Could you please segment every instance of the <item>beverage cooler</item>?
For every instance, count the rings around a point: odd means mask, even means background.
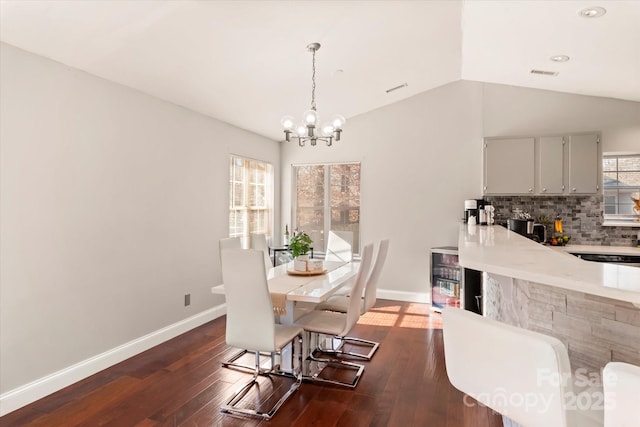
[[[481,272],[460,267],[458,261],[458,247],[437,247],[431,249],[430,262],[431,293],[432,307],[434,311],[441,311],[443,307],[449,306],[456,307],[482,314],[482,285]]]

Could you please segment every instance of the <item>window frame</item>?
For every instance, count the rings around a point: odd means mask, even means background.
[[[360,202],[358,206],[358,236],[354,235],[354,243],[353,251],[354,255],[359,255],[360,245],[360,240],[361,212],[362,206],[361,199],[362,177],[362,163],[358,161],[348,161],[346,162],[335,162],[317,163],[291,164],[291,212],[292,230],[298,229],[298,223],[297,212],[298,208],[297,187],[298,176],[296,168],[320,166],[324,167],[324,198],[322,207],[323,211],[323,229],[322,233],[326,243],[326,239],[331,228],[332,221],[331,214],[331,176],[330,169],[332,166],[351,165],[358,165],[360,177],[358,190]],[[314,252],[324,254],[320,248],[314,248]],[[341,186],[346,185],[342,179]]]
[[[607,185],[605,179],[607,173],[615,172],[616,176],[615,182],[621,182],[617,179],[620,173],[625,173],[629,172],[636,173],[640,173],[640,169],[624,170],[619,170],[619,160],[625,158],[640,158],[640,153],[603,153],[602,158],[602,203],[603,225],[607,226],[623,226],[636,227],[640,226],[637,221],[638,216],[632,213],[619,214],[620,204],[620,190],[624,189],[631,191],[630,195],[637,194],[640,196],[640,182],[637,186],[633,185],[629,186]],[[616,209],[616,213],[607,213],[607,207],[613,205],[607,202],[607,197],[615,197],[615,203],[613,203]],[[605,162],[612,159],[616,159],[616,166],[614,170],[609,169],[605,166]],[[617,191],[615,195],[607,194],[613,190]]]
[[[264,234],[269,240],[273,234],[274,220],[274,185],[275,177],[273,164],[267,161],[247,157],[235,154],[229,154],[229,192],[228,217],[229,221],[228,230],[229,237],[240,237],[243,249],[249,248],[251,234],[257,233]],[[266,211],[266,218],[259,228],[251,228],[251,212],[259,212]],[[251,195],[256,193],[255,189],[251,191],[252,186],[256,188],[264,187],[264,205],[252,204]],[[243,190],[243,203],[236,205],[235,199],[236,184],[242,185]],[[242,212],[243,219],[240,232],[234,231],[233,224],[238,212]],[[243,161],[243,170],[241,179],[237,179],[234,168],[237,161]],[[262,164],[265,170],[262,184],[257,177],[261,170],[251,163]],[[233,218],[232,213],[237,213]]]

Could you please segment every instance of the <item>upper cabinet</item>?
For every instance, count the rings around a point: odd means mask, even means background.
[[[574,194],[590,194],[597,193],[600,188],[599,184],[601,157],[599,149],[600,137],[596,134],[581,134],[568,136],[569,151],[568,156],[568,182],[567,193]]]
[[[486,138],[484,148],[484,194],[533,194],[534,188],[534,165],[533,161],[535,144],[535,138]]]
[[[538,140],[539,157],[536,189],[539,194],[563,194],[565,189],[564,180],[564,147],[565,145],[563,136],[553,136],[549,137],[540,137]]]
[[[484,195],[549,195],[594,194],[599,191],[601,153],[600,148],[600,135],[597,133],[573,134],[511,138],[485,138],[484,151]]]

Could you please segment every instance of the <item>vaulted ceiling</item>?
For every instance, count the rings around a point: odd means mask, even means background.
[[[459,79],[489,82],[581,94],[640,101],[640,1],[528,1],[449,0],[407,1],[300,1],[106,0],[98,1],[58,0],[1,0],[0,5],[0,40],[13,45],[279,141],[283,138],[279,119],[287,113],[298,117],[309,108],[311,95],[311,55],[305,48],[312,41],[323,45],[317,54],[317,107],[323,118],[338,112],[349,118]],[[603,6],[607,13],[598,19],[579,16],[581,8]],[[551,62],[551,55],[569,55],[569,62]],[[532,74],[531,69],[558,72],[558,76]],[[406,83],[406,87],[387,93],[389,89]]]

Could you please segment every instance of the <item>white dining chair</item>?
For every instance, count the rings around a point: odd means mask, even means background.
[[[227,345],[247,350],[255,354],[255,362],[253,376],[251,380],[238,389],[222,407],[222,411],[236,414],[256,416],[269,420],[280,407],[298,388],[302,380],[302,327],[281,325],[275,323],[272,303],[268,288],[264,267],[263,254],[259,250],[227,249],[222,251],[222,272],[227,306],[226,331],[225,338]],[[257,409],[241,408],[237,406],[258,381],[259,376],[272,374],[288,376],[296,378],[289,389],[275,404],[271,409],[264,411]],[[298,342],[290,353],[292,370],[288,372],[280,370],[280,364],[276,362],[276,356],[282,358],[282,350],[291,342]],[[260,361],[261,353],[269,353],[271,362],[267,368],[263,368]],[[295,355],[297,355],[297,373]]]
[[[506,417],[505,425],[517,424],[528,427],[594,427],[603,425],[603,410],[595,408],[581,410],[575,402],[583,402],[583,398],[575,395],[568,353],[562,342],[553,337],[505,324],[459,308],[445,307],[442,312],[445,361],[447,374],[452,385],[459,390]],[[593,402],[601,391],[593,390],[588,397]]]
[[[224,238],[219,240],[219,250],[221,254],[223,250],[232,249],[240,249],[242,248],[241,239],[240,237],[230,237],[228,238]]]
[[[621,362],[610,362],[603,368],[604,403],[605,407],[604,418],[604,427],[636,427],[640,426],[640,366],[630,364]]]
[[[298,318],[295,324],[305,329],[306,342],[316,347],[309,352],[307,361],[326,363],[335,367],[355,370],[356,373],[352,381],[348,382],[319,376],[322,372],[314,374],[313,380],[349,387],[355,387],[364,369],[362,365],[338,359],[326,359],[314,357],[314,353],[318,351],[322,353],[323,349],[316,344],[320,342],[320,335],[329,336],[332,343],[333,339],[342,340],[349,333],[360,317],[360,300],[353,298],[350,303],[346,313],[315,310]],[[361,294],[370,269],[373,249],[372,245],[368,244],[363,249],[362,256],[354,288],[354,293]]]
[[[222,255],[223,251],[233,249],[242,249],[241,237],[230,237],[228,238],[224,238],[219,240],[219,247],[220,261],[222,264]],[[243,356],[247,353],[247,349],[242,349],[228,359],[222,362],[223,366],[228,367],[230,366],[238,368],[243,368],[247,369],[252,370],[254,369],[253,365],[248,365],[237,362]]]
[[[264,255],[264,262],[266,271],[273,267],[272,261],[269,252],[269,248],[267,242],[266,235],[262,234],[252,233],[251,236],[251,249],[258,250],[262,251]]]
[[[364,286],[364,293],[361,297],[361,315],[370,310],[374,306],[377,299],[377,287],[382,270],[384,266],[388,251],[389,243],[389,239],[385,239],[379,242],[377,253],[373,265]],[[353,352],[346,352],[342,350],[333,350],[334,352],[370,360],[379,347],[379,343],[377,342],[354,337],[344,337],[342,342],[371,347],[370,351],[366,354],[362,354]],[[346,295],[335,295],[315,307],[316,310],[326,310],[346,313],[350,302],[350,296]],[[353,287],[353,279],[350,284],[348,290],[351,291]]]
[[[350,262],[353,258],[353,232],[349,231],[337,231],[331,230],[328,235],[327,244],[325,252],[325,261],[335,261]]]

